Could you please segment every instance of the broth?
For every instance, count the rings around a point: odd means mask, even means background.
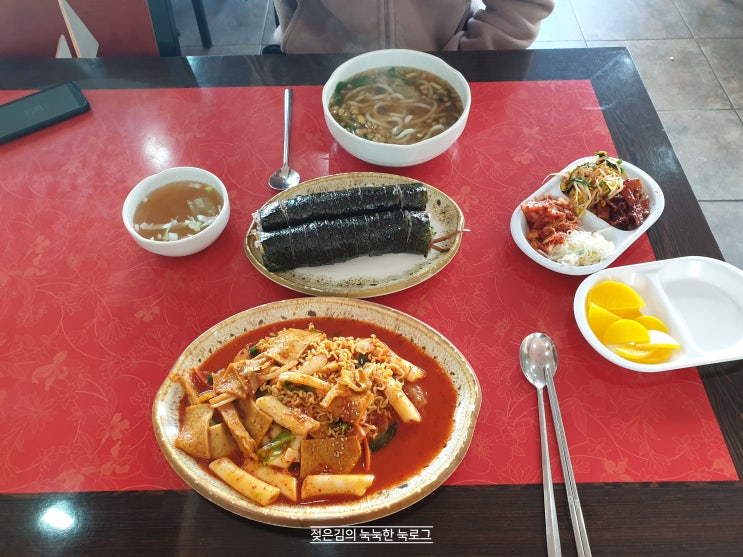
[[[218,190],[213,186],[196,181],[184,180],[167,184],[151,192],[138,206],[134,215],[134,229],[145,238],[158,241],[173,241],[195,235],[213,222],[222,209],[223,199]]]
[[[339,82],[329,104],[330,113],[340,125],[355,135],[375,142],[398,144],[413,144],[438,135],[453,125],[463,113],[463,103],[458,93],[448,82],[432,73],[414,68],[396,67],[385,67],[362,72],[345,81]]]
[[[457,393],[449,377],[436,360],[401,335],[369,323],[339,318],[315,317],[290,320],[257,329],[232,341],[216,350],[200,367],[202,374],[214,372],[226,366],[243,347],[281,329],[291,327],[305,329],[311,324],[326,333],[328,337],[341,336],[367,337],[374,334],[400,356],[425,370],[427,375],[415,383],[425,390],[428,401],[420,410],[422,420],[418,423],[405,423],[399,420],[396,434],[385,447],[373,453],[371,460],[371,470],[365,470],[361,461],[351,473],[371,473],[375,475],[374,481],[365,496],[387,489],[397,487],[416,474],[434,458],[445,445],[453,427],[453,419],[457,398]],[[323,501],[313,500],[294,503],[282,497],[281,502],[288,504],[315,504]],[[334,496],[333,502],[356,500],[356,497]],[[181,407],[182,415],[188,403],[185,395]],[[236,453],[233,458],[239,464],[243,457]],[[208,462],[203,462],[203,468],[209,472]]]

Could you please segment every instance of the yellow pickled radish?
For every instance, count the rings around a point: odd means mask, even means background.
[[[644,314],[638,309],[618,309],[613,312],[619,317],[627,319],[632,319],[636,320]]]
[[[636,342],[636,347],[641,350],[646,349],[654,349],[661,348],[676,349],[680,348],[680,343],[667,333],[657,330],[648,330],[650,339],[647,343],[641,342]]]
[[[673,349],[669,348],[658,348],[653,351],[652,355],[643,360],[643,363],[650,364],[657,364],[667,362],[671,357]]]
[[[654,364],[666,362],[671,356],[673,349],[669,348],[642,349],[638,346],[633,344],[626,344],[622,345],[609,346],[616,354],[626,359],[637,363]]]
[[[680,343],[670,335],[667,325],[656,316],[644,314],[642,310],[645,306],[643,298],[631,286],[615,281],[605,281],[595,284],[588,292],[586,298],[586,317],[589,326],[603,344],[620,356],[635,363],[656,364],[668,361],[675,350],[680,349]]]
[[[640,349],[634,344],[621,344],[619,345],[613,345],[607,346],[612,350],[619,355],[632,361],[641,361],[650,357],[653,355],[654,350],[650,349]]]
[[[623,311],[638,310],[645,306],[645,302],[639,294],[631,287],[625,284],[615,281],[602,281],[590,288],[587,294],[586,303],[589,305],[593,303],[611,312],[616,313]]]
[[[594,303],[588,305],[587,320],[589,326],[597,338],[601,339],[609,325],[620,318],[619,316],[601,307]]]
[[[646,344],[650,342],[650,335],[648,329],[638,322],[631,319],[622,319],[620,318],[608,326],[601,340],[606,345],[617,345],[633,343],[637,344],[642,343]]]
[[[655,330],[667,333],[669,332],[668,328],[664,322],[656,316],[650,315],[641,315],[641,316],[634,318],[639,322],[645,326],[649,330]]]

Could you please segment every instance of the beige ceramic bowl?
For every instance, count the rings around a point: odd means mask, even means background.
[[[452,146],[464,130],[471,105],[471,95],[469,86],[463,75],[438,57],[423,52],[401,49],[390,49],[368,52],[355,57],[342,64],[333,72],[323,88],[322,99],[325,118],[328,129],[337,142],[347,151],[363,161],[387,167],[405,167],[426,162],[440,155]],[[398,145],[378,143],[359,137],[346,130],[334,120],[329,110],[329,103],[338,83],[366,70],[390,66],[418,68],[435,74],[447,81],[459,94],[463,103],[463,113],[455,124],[440,134],[415,144],[407,145]]]
[[[178,257],[189,255],[205,249],[217,239],[224,229],[229,219],[230,209],[228,194],[223,182],[211,172],[196,167],[174,167],[145,178],[132,189],[125,200],[122,210],[122,216],[125,227],[137,244],[149,251],[161,255]],[[148,239],[142,236],[135,230],[133,221],[135,212],[141,201],[151,193],[159,188],[171,183],[184,180],[192,180],[213,186],[219,191],[223,199],[223,206],[216,220],[193,236],[173,241],[167,242]]]
[[[387,516],[413,504],[431,493],[447,479],[463,459],[471,442],[481,403],[481,389],[475,372],[462,354],[450,341],[421,321],[396,310],[366,301],[333,297],[306,297],[271,303],[244,311],[224,320],[202,334],[190,344],[176,362],[155,397],[152,415],[155,435],[166,458],[175,471],[196,491],[212,502],[238,515],[265,523],[293,527],[301,527],[356,524]],[[290,320],[317,316],[356,320],[376,325],[407,338],[436,360],[449,376],[458,395],[453,418],[455,426],[437,455],[418,473],[397,487],[383,490],[355,501],[322,505],[293,505],[278,503],[264,507],[252,502],[210,474],[194,459],[174,446],[180,423],[180,404],[185,392],[176,377],[182,370],[201,365],[219,347],[257,328]]]

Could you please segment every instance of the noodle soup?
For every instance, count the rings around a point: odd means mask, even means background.
[[[337,123],[356,136],[375,142],[402,145],[414,144],[437,135],[449,128],[462,116],[463,102],[459,95],[449,83],[431,72],[409,67],[394,67],[390,66],[367,70],[337,84],[329,103],[329,111]]]

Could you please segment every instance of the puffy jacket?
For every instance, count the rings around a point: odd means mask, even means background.
[[[273,0],[280,24],[275,37],[285,53],[328,53],[333,52],[354,53],[386,48],[405,48],[424,51],[459,50],[525,49],[534,41],[539,31],[540,22],[552,12],[555,0]]]

